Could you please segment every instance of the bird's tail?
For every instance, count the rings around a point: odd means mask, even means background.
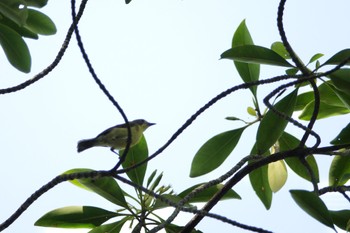
[[[94,146],[95,146],[95,139],[85,139],[87,140],[82,140],[78,142],[77,149],[78,152],[81,152]]]

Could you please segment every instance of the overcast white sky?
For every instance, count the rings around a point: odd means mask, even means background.
[[[276,12],[279,1],[224,0],[220,1],[198,0],[165,1],[161,0],[133,0],[128,6],[121,0],[89,1],[87,8],[80,25],[80,30],[87,51],[99,77],[123,108],[130,119],[143,118],[158,124],[145,132],[151,154],[164,144],[168,139],[195,111],[220,92],[241,82],[231,61],[219,59],[221,53],[230,47],[233,33],[241,21],[245,18],[255,44],[267,47],[279,39],[276,23]],[[0,173],[2,184],[0,221],[4,220],[17,209],[22,202],[37,189],[57,175],[71,168],[110,169],[118,159],[105,148],[95,148],[78,155],[76,151],[76,143],[79,139],[93,137],[108,127],[123,122],[117,111],[97,87],[90,76],[73,39],[61,63],[49,76],[21,92],[1,96],[0,103],[2,107],[0,145],[2,157]],[[252,121],[245,109],[252,105],[249,91],[240,91],[226,98],[205,113],[162,154],[149,164],[148,175],[155,169],[164,172],[163,184],[171,184],[178,193],[192,184],[209,180],[226,171],[241,158],[249,153],[255,138],[255,126],[245,132],[237,148],[221,168],[205,176],[194,179],[188,177],[191,160],[201,145],[215,134],[243,126],[239,123],[223,120],[227,116],[235,116]],[[341,49],[349,47],[348,11],[350,3],[344,0],[332,1],[287,1],[284,27],[291,44],[306,63],[314,53],[325,53],[323,61]],[[214,208],[213,212],[225,215],[237,221],[277,232],[332,232],[299,209],[290,197],[289,189],[311,189],[311,185],[289,172],[289,179],[285,187],[274,196],[271,211],[266,211],[254,193],[247,178],[234,189],[242,196],[242,200],[224,201]],[[47,66],[56,55],[70,23],[70,1],[50,1],[43,11],[53,19],[58,29],[58,34],[48,37],[42,37],[37,41],[28,41],[33,60],[32,74],[26,75],[19,73],[8,64],[1,51],[0,55],[2,71],[0,86],[4,88],[23,82]],[[11,226],[4,232],[53,232],[44,228],[34,227],[33,223],[41,216],[52,209],[70,205],[92,205],[114,210],[115,206],[96,195],[79,189],[65,182],[49,191],[36,202]],[[348,116],[343,116],[333,120],[322,120],[316,126],[326,145],[347,122]],[[197,227],[204,232],[247,232],[208,218]],[[332,198],[327,198],[331,209],[346,209],[349,204],[343,201],[339,194]],[[281,68],[262,67],[261,78],[266,78],[283,73]],[[330,158],[319,157],[323,184],[327,183],[328,162]],[[258,92],[261,98],[269,89],[263,88]],[[301,132],[289,126],[288,130],[296,135]]]

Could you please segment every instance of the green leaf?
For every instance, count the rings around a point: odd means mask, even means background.
[[[311,192],[304,190],[290,190],[292,197],[297,204],[307,213],[312,217],[314,218],[323,224],[333,229],[334,229],[333,221],[326,206],[322,200],[313,192]]]
[[[122,164],[123,168],[127,168],[132,166],[148,158],[148,149],[146,140],[144,136],[142,136],[139,143],[136,145],[130,148],[125,160]],[[147,168],[147,163],[144,164],[138,167],[127,172],[126,173],[129,178],[134,182],[139,185],[142,185],[144,180],[145,175]],[[119,153],[121,155],[123,154],[124,150],[120,150]]]
[[[26,4],[29,6],[38,7],[36,8],[41,8],[45,6],[46,5],[47,5],[48,0],[26,0]]]
[[[337,211],[329,211],[330,214],[333,220],[335,225],[342,229],[346,231],[349,231],[350,225],[349,227],[350,214],[350,210],[341,210]]]
[[[249,174],[250,182],[256,194],[264,205],[267,210],[270,209],[272,201],[272,191],[269,185],[268,178],[268,166],[266,165],[256,169],[250,173]]]
[[[263,118],[258,128],[256,139],[258,154],[262,154],[268,150],[279,138],[283,134],[284,130],[288,123],[287,120],[279,116],[270,109]],[[281,100],[276,104],[274,106],[275,109],[280,112],[285,114],[285,115],[290,117],[292,115],[296,100],[298,89],[296,89]]]
[[[243,46],[238,46],[230,49],[221,54],[221,58],[224,59],[230,59],[235,61],[246,62],[244,63],[262,64],[279,66],[288,67],[294,67],[283,58],[275,52],[274,51],[264,47],[253,45],[241,45]]]
[[[249,82],[256,81],[259,79],[260,68],[260,64],[253,64],[243,63],[238,61],[234,61],[235,66],[240,76],[245,83]],[[244,20],[243,20],[235,32],[232,41],[232,48],[243,45],[252,45],[254,44],[252,38]],[[257,88],[257,86],[253,86],[249,88],[255,97],[256,96]]]
[[[311,181],[311,179],[308,171],[305,167],[301,162],[299,158],[295,157],[289,157],[284,159],[287,164],[296,174],[305,179],[309,181]],[[279,148],[281,152],[286,151],[288,151],[294,149],[299,146],[300,142],[300,140],[286,132],[284,132],[278,141],[279,143]],[[319,172],[317,164],[315,159],[313,155],[308,155],[306,158],[307,163],[309,164],[312,170],[317,182],[319,182]]]
[[[108,211],[100,208],[88,206],[69,206],[50,211],[37,220],[34,224],[36,226],[50,227],[69,228],[92,228],[100,225],[110,219],[120,215],[117,213]]]
[[[328,117],[341,115],[348,114],[350,111],[350,110],[344,107],[335,106],[333,105],[329,105],[324,102],[321,101],[320,103],[319,110],[317,117],[317,119],[321,119],[328,118]],[[310,120],[314,110],[314,101],[312,101],[304,108],[302,112],[299,116],[299,119],[304,120]]]
[[[329,185],[332,186],[337,186],[344,185],[350,178],[350,156],[335,156],[332,161],[329,172]]]
[[[274,162],[268,164],[268,179],[269,185],[271,189],[274,193],[278,192],[284,185],[286,183],[288,175],[286,167],[282,159],[278,161]]]
[[[332,81],[332,82],[337,89],[341,91],[346,93],[350,93],[350,69],[340,69],[330,74],[329,76]]]
[[[332,89],[343,104],[346,108],[350,110],[350,95],[349,93],[337,90],[336,88],[330,85]]]
[[[238,129],[227,131],[217,135],[207,141],[199,150],[193,158],[191,166],[190,177],[195,177],[203,175],[208,173],[212,171],[221,165],[231,153],[236,146],[239,140],[242,133],[246,127],[243,127]]]
[[[344,60],[349,58],[350,56],[350,49],[345,49],[339,52],[334,55],[323,64],[322,66],[325,65],[337,65],[344,61]],[[350,60],[348,60],[346,64],[349,65],[350,65]]]
[[[250,182],[256,194],[264,205],[267,210],[270,209],[272,201],[272,191],[269,185],[268,176],[268,166],[266,165],[256,169],[249,173],[249,176]],[[255,144],[250,154],[257,154],[257,152],[256,145]],[[264,155],[266,156],[270,154],[268,150]],[[251,164],[255,162],[249,161],[248,164]]]
[[[24,27],[33,32],[34,33],[44,35],[51,35],[55,34],[57,30],[56,29],[55,25],[51,19],[49,17],[42,13],[38,11],[36,11],[32,9],[28,9],[28,17],[26,23]]]
[[[341,131],[330,143],[334,145],[339,145],[346,144],[350,143],[350,122],[346,127],[341,130]]]
[[[336,92],[336,89],[332,86],[330,82],[324,82],[318,87],[320,98],[320,107],[319,112],[318,119],[320,119],[336,115],[347,114],[350,110],[344,103],[346,95],[344,97],[344,101],[340,98]],[[298,96],[296,105],[295,110],[303,110],[299,118],[303,120],[310,120],[314,109],[314,94],[311,90],[310,92],[303,93]]]
[[[295,75],[298,73],[299,69],[295,68],[291,68],[289,69],[288,69],[285,71],[287,75],[292,75],[290,76]]]
[[[5,53],[8,60],[11,64],[13,66],[20,71],[27,73],[29,73],[31,68],[31,59],[29,50],[26,44],[20,35],[16,32],[10,28],[5,25],[1,24],[0,25],[0,44],[2,47]]]
[[[171,194],[164,194],[160,196],[162,196],[162,197],[167,199],[174,203],[178,203],[183,199],[177,195]],[[151,208],[154,210],[168,207],[171,205],[169,205],[165,202],[161,201],[163,200],[157,199],[153,207]],[[189,205],[185,205],[188,207],[189,207]]]
[[[90,179],[92,178],[88,178],[78,179],[70,182],[77,186],[91,191],[103,197],[111,202],[115,204],[123,207],[127,207],[128,205],[126,201],[124,196],[123,191],[119,186],[115,179],[111,177],[98,177],[96,178]],[[70,174],[80,172],[89,172],[94,171],[90,169],[80,168],[78,169],[73,169],[66,172],[63,174]]]
[[[313,56],[311,58],[309,62],[309,64],[315,61],[324,56],[324,54],[320,53],[318,53]]]
[[[145,187],[149,187],[150,183],[154,180],[153,179],[155,176],[157,172],[157,168],[156,170],[154,170],[147,180],[147,186]]]
[[[225,118],[226,120],[235,121],[243,121],[241,119],[233,116],[230,116]]]
[[[33,39],[38,39],[38,35],[23,27],[18,26],[17,24],[10,20],[6,18],[2,18],[4,19],[1,19],[1,23],[14,30],[15,31],[23,37],[25,37]]]
[[[150,188],[151,191],[154,191],[155,189],[159,184],[163,176],[163,173],[160,173],[156,179],[152,184]]]
[[[119,233],[121,230],[123,226],[128,219],[127,217],[119,221],[108,224],[105,224],[94,228],[90,231],[87,233]]]
[[[291,59],[291,57],[287,50],[286,50],[284,45],[282,44],[284,43],[277,41],[279,42],[275,42],[271,45],[271,49],[282,57],[282,58],[287,59]]]
[[[196,195],[190,199],[189,203],[202,202],[206,202],[210,200],[218,191],[222,189],[223,185],[224,184],[219,184],[212,186],[207,189],[204,190]],[[241,199],[241,198],[235,191],[231,189],[223,196],[221,200],[237,199]],[[207,183],[201,183],[196,185],[195,185],[183,191],[179,194],[177,195],[182,198],[183,198],[190,193],[195,189]]]
[[[20,8],[21,3],[20,1],[16,1],[12,3],[0,2],[0,15],[2,15],[12,21],[16,23],[17,25],[22,26],[25,24],[28,15],[27,8],[27,7]]]

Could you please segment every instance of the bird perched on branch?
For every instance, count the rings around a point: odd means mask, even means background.
[[[92,147],[100,146],[103,147],[109,147],[113,150],[119,150],[125,148],[127,144],[128,134],[127,124],[120,124],[107,129],[94,138],[82,140],[78,142],[77,151],[81,152]],[[150,123],[142,119],[138,119],[130,122],[129,123],[131,131],[131,140],[130,147],[136,145],[140,140],[142,136],[144,131],[149,127],[156,124],[154,123]]]

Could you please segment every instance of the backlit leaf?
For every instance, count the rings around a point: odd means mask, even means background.
[[[350,156],[335,156],[332,161],[329,172],[329,185],[331,186],[335,186],[344,185],[350,178]]]
[[[114,217],[119,216],[119,214],[115,212],[111,212],[100,208],[88,206],[69,206],[50,211],[37,220],[34,225],[37,226],[53,227],[66,228],[92,228],[100,225],[110,219]]]
[[[278,161],[274,162],[268,164],[268,177],[269,185],[271,189],[274,193],[278,192],[284,185],[286,183],[288,175],[286,167],[282,159]]]
[[[350,122],[346,127],[342,129],[340,133],[336,136],[337,137],[330,142],[330,143],[334,145],[337,145],[346,144],[350,143]]]

